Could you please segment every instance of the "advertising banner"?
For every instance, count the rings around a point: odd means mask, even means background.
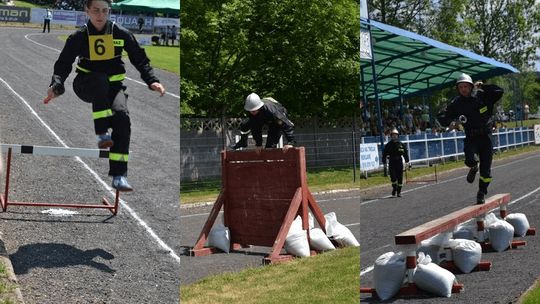
[[[30,18],[31,14],[30,8],[15,7],[7,6],[0,6],[0,21],[5,22],[15,22],[26,23],[30,22]]]
[[[369,171],[374,170],[379,168],[379,155],[377,145],[376,143],[372,143],[368,144],[360,144],[360,171]]]

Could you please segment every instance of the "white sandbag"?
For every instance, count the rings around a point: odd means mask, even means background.
[[[521,213],[511,213],[513,214],[509,214],[503,219],[506,221],[511,224],[514,228],[514,235],[517,236],[521,237],[525,236],[527,232],[530,227],[530,225],[525,214]]]
[[[441,233],[434,236],[425,240],[421,241],[420,245],[417,250],[417,255],[420,251],[424,253],[424,255],[429,255],[434,263],[438,264],[442,262],[441,255],[445,252],[441,249],[448,246],[447,245],[452,236],[452,234],[448,232],[444,233]]]
[[[310,257],[310,250],[309,243],[307,237],[307,231],[303,229],[300,233],[296,233],[291,235],[288,235],[285,241],[285,249],[288,253],[298,257]]]
[[[456,239],[450,241],[449,245],[450,249],[451,247],[454,264],[464,273],[470,273],[480,262],[482,253],[482,249],[479,243],[471,240],[463,239]]]
[[[495,251],[500,252],[506,250],[511,244],[513,237],[514,233],[514,229],[512,225],[507,222],[503,220],[498,220],[487,227],[490,242],[492,247]]]
[[[413,279],[418,288],[439,296],[450,297],[452,292],[452,287],[456,276],[449,271],[431,262],[431,258],[420,253],[418,259],[417,266],[413,274]]]
[[[473,219],[459,225],[454,229],[453,234],[453,238],[456,239],[461,239],[474,240],[477,230],[477,226],[476,221],[477,220]]]
[[[487,227],[496,222],[499,220],[493,212],[489,213],[490,214],[485,215],[484,220],[484,226]]]
[[[302,232],[302,218],[299,216],[298,215],[292,223],[287,234],[287,236],[297,234]]]
[[[309,243],[311,247],[312,248],[317,251],[335,250],[335,247],[326,235],[322,229],[318,228],[314,228],[310,230],[310,238]]]
[[[331,212],[325,215],[326,223],[325,227],[327,236],[337,242],[339,246],[343,247],[350,246],[360,246],[357,240],[351,231],[345,226],[338,222],[336,216],[334,212]]]
[[[392,252],[387,252],[378,257],[375,262],[374,269],[374,287],[380,299],[384,301],[393,297],[400,289],[404,280],[406,272],[406,266],[405,255],[401,252],[396,253]]]
[[[218,222],[211,230],[208,235],[207,246],[217,248],[226,253],[229,253],[230,249],[230,233],[229,229],[222,224]]]
[[[308,226],[310,230],[314,228],[315,227],[314,223],[314,221],[315,223],[314,218],[310,211],[308,214]]]

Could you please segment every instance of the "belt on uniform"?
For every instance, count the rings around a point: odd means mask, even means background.
[[[121,73],[123,74],[119,74],[109,75],[108,78],[110,82],[121,81],[125,79],[125,73]],[[76,69],[84,73],[91,73],[92,71],[81,67],[78,65],[77,64]]]

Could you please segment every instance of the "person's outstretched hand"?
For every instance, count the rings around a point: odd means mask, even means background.
[[[160,97],[164,95],[165,93],[165,89],[161,83],[155,82],[150,85],[151,89],[160,93]]]

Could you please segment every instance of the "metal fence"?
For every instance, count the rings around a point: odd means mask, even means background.
[[[437,134],[426,133],[415,135],[404,135],[400,136],[400,140],[407,145],[408,150],[411,163],[428,163],[434,161],[443,161],[449,158],[457,158],[464,155],[463,150],[465,136],[464,132],[449,132]],[[493,144],[494,149],[499,151],[514,147],[534,144],[534,128],[521,127],[521,128],[500,129],[492,134]],[[379,157],[382,158],[382,153],[378,136],[361,137],[361,143],[378,143]],[[385,143],[390,139],[386,136]],[[381,164],[378,169],[382,168]]]

